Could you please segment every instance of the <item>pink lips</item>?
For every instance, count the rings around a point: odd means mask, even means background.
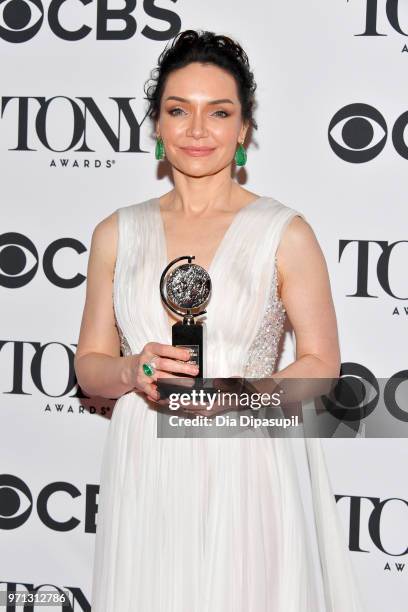
[[[189,155],[194,156],[203,156],[208,155],[214,151],[214,148],[202,147],[182,147],[182,150]]]

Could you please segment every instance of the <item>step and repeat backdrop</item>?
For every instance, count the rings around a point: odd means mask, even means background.
[[[407,194],[408,148],[406,77],[408,66],[408,3],[396,0],[342,0],[303,2],[209,0],[205,3],[165,0],[0,0],[0,170],[1,174],[0,277],[1,308],[0,337],[0,590],[46,586],[70,591],[72,610],[91,611],[91,581],[102,451],[114,402],[85,398],[76,384],[73,363],[85,295],[87,261],[93,227],[117,208],[163,194],[173,186],[168,168],[154,159],[153,127],[147,116],[143,87],[166,44],[182,29],[206,29],[235,37],[246,49],[258,84],[256,118],[260,128],[250,136],[247,167],[237,170],[236,179],[253,192],[273,197],[305,214],[316,234],[327,260],[338,321],[342,358],[342,375],[370,379],[398,375],[407,380],[408,283],[407,278],[408,232]],[[405,612],[408,590],[408,538],[407,441],[385,437],[322,440],[339,513],[363,595],[369,612]],[[287,339],[283,360],[293,360],[293,345]]]

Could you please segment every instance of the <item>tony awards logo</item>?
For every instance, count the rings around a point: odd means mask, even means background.
[[[194,320],[207,312],[203,309],[207,304],[210,298],[212,289],[210,276],[204,268],[191,262],[196,256],[180,256],[169,263],[163,271],[160,281],[160,291],[162,300],[169,309],[176,314],[183,317],[181,321],[176,322],[172,327],[172,346],[194,349],[190,362],[199,366],[198,378],[204,378],[206,374],[205,348],[206,340],[205,322]],[[175,263],[188,259],[188,263],[180,264],[171,270]]]

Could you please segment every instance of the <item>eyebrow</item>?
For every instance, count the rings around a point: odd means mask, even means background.
[[[231,100],[226,98],[222,99],[218,99],[209,101],[208,104],[213,105],[223,103],[228,103],[233,104],[235,103]],[[176,100],[182,102],[190,103],[191,102],[187,99],[182,97],[176,96],[170,96],[166,98],[166,102],[168,100]]]

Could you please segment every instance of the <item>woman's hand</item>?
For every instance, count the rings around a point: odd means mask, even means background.
[[[210,409],[208,408],[209,404],[200,403],[200,408],[191,404],[183,406],[183,410],[189,414],[212,417],[216,415],[221,414],[227,411],[239,408],[239,402],[231,402],[231,397],[229,396],[228,404],[224,403],[222,399],[222,392],[234,393],[238,396],[245,391],[247,391],[246,382],[244,378],[240,376],[234,376],[226,378],[215,378],[212,385],[220,391],[220,402],[217,400]]]
[[[137,391],[145,393],[148,399],[155,402],[158,402],[160,395],[157,388],[156,381],[160,378],[171,378],[175,376],[179,378],[185,375],[194,376],[198,374],[198,367],[191,363],[185,363],[191,359],[191,352],[187,349],[175,347],[171,345],[154,342],[149,342],[143,348],[140,354],[126,358],[126,362],[124,376],[126,382]],[[153,375],[149,377],[143,372],[143,363],[150,363],[153,358],[154,371]]]

